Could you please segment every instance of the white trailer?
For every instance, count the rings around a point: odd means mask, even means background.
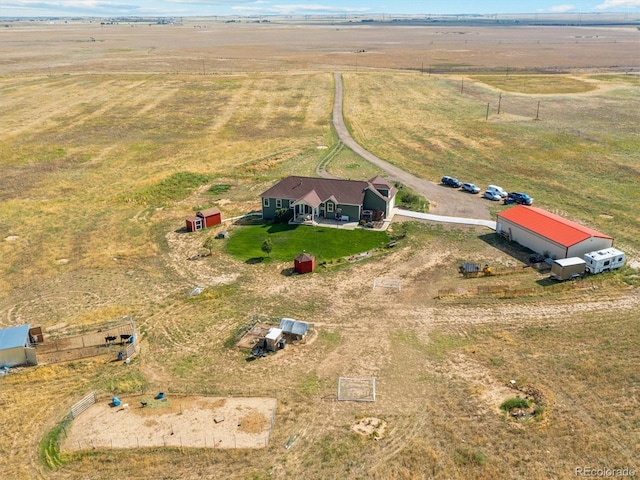
[[[626,261],[626,257],[624,252],[612,247],[605,249],[591,252],[584,255],[584,260],[586,264],[586,271],[591,274],[596,274],[607,271],[616,269],[622,267]]]
[[[585,262],[582,258],[576,257],[571,257],[555,260],[553,261],[551,268],[551,273],[550,278],[558,281],[573,280],[583,276],[585,271]]]

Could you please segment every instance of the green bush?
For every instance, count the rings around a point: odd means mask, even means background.
[[[274,218],[274,223],[279,224],[285,224],[289,222],[293,217],[293,210],[288,208],[280,208],[275,211]]]
[[[500,405],[500,409],[504,410],[504,411],[508,412],[515,408],[519,408],[524,409],[528,408],[530,405],[529,401],[525,398],[515,397],[506,400]]]

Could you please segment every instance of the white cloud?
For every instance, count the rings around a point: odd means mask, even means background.
[[[563,5],[559,5],[553,6],[549,8],[549,11],[553,13],[565,13],[570,12],[576,10],[576,6],[571,4],[565,4]]]
[[[616,9],[627,8],[640,8],[640,0],[606,0],[601,4],[596,6],[595,9],[600,10]]]

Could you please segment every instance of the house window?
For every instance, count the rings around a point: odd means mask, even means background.
[[[327,212],[330,213],[334,211],[334,204],[330,202],[329,202],[325,205],[327,205]]]
[[[265,197],[264,199],[263,197],[263,206],[265,207],[269,207],[270,205],[270,199]]]
[[[282,208],[282,199],[276,199],[276,208],[278,209]]]

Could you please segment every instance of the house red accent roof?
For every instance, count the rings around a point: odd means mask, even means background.
[[[566,247],[572,246],[591,237],[613,239],[612,237],[564,218],[560,216],[536,207],[519,205],[504,211],[498,214],[498,219],[503,218],[516,224],[528,230],[543,236],[556,243]]]
[[[206,217],[213,216],[221,214],[220,210],[216,207],[210,207],[212,208],[205,209],[197,212],[196,215],[204,218]]]

